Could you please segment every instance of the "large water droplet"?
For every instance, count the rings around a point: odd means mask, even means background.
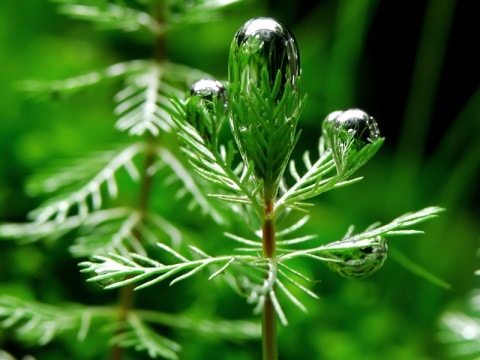
[[[359,109],[352,109],[344,111],[336,111],[329,114],[324,121],[322,125],[323,133],[328,145],[332,150],[333,157],[339,172],[343,171],[345,163],[348,157],[354,156],[358,152],[367,145],[374,142],[380,138],[380,134],[377,122],[365,112]]]
[[[328,261],[327,266],[333,271],[347,278],[355,278],[359,279],[368,277],[380,269],[383,265],[387,257],[388,248],[386,239],[381,236],[376,236],[367,246],[363,247],[341,248],[343,249],[334,250],[329,254],[333,261]]]
[[[227,90],[221,82],[211,79],[201,79],[192,84],[189,93],[190,96],[187,105],[187,120],[197,129],[204,140],[211,142],[212,138],[216,136],[220,130],[227,111]]]
[[[248,91],[251,86],[259,86],[261,79],[261,72],[266,69],[272,86],[279,70],[282,76],[281,95],[286,82],[289,82],[295,88],[296,81],[300,74],[299,59],[299,54],[297,44],[291,32],[283,25],[274,19],[266,17],[252,19],[246,22],[237,32],[231,44],[229,62],[229,83],[240,85],[240,91]]]

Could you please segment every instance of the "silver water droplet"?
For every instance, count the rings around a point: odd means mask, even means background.
[[[187,120],[197,129],[204,140],[211,143],[212,137],[217,136],[223,123],[224,117],[227,112],[227,104],[228,100],[227,91],[223,84],[217,80],[209,79],[201,79],[191,85],[189,93],[189,100],[187,103]]]
[[[365,112],[359,109],[351,109],[344,111],[336,111],[329,114],[324,121],[322,125],[323,133],[328,145],[332,150],[333,157],[339,172],[344,171],[345,160],[349,157],[354,155],[367,145],[373,143],[380,138],[380,132],[377,123],[374,118],[370,116]]]
[[[229,82],[233,84],[239,84],[241,92],[248,92],[250,86],[259,86],[261,79],[261,72],[266,70],[268,74],[270,83],[274,83],[278,71],[280,71],[282,78],[281,90],[279,96],[281,96],[286,83],[288,82],[295,88],[297,79],[300,75],[299,54],[297,44],[291,32],[283,25],[274,19],[266,17],[252,19],[246,22],[237,32],[231,44],[229,59]]]
[[[329,269],[347,278],[353,278],[360,279],[368,277],[380,269],[383,265],[387,257],[388,248],[386,239],[381,236],[377,236],[367,245],[363,247],[342,248],[342,249],[333,250],[328,256],[333,260],[326,263]]]
[[[190,88],[190,96],[199,98],[206,102],[212,102],[217,99],[226,104],[227,102],[227,93],[226,89],[223,84],[219,81],[211,79],[202,79],[193,83]]]

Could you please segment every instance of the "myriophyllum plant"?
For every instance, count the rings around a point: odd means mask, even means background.
[[[209,279],[223,277],[254,306],[254,312],[262,315],[263,360],[277,359],[276,321],[288,324],[283,302],[288,301],[303,311],[307,311],[298,294],[318,298],[308,285],[313,281],[289,264],[291,260],[300,258],[327,263],[328,268],[348,278],[364,278],[379,270],[387,257],[387,237],[422,233],[411,226],[437,216],[443,209],[432,207],[404,215],[383,226],[376,224],[357,234],[351,226],[343,238],[326,244],[317,244],[315,235],[294,235],[309,221],[308,200],[328,191],[357,182],[361,178],[349,178],[374,155],[384,141],[374,119],[361,110],[335,111],[325,119],[318,147],[318,156],[313,159],[308,151],[303,155],[301,167],[291,156],[299,137],[298,122],[305,99],[301,92],[299,54],[295,39],[288,29],[273,18],[256,18],[245,23],[234,36],[230,49],[227,90],[216,80],[207,79],[194,83],[186,99],[173,99],[170,111],[182,149],[193,170],[213,185],[211,196],[227,203],[249,235],[225,233],[226,237],[241,245],[228,254],[208,254],[195,245],[188,246],[188,252],[160,243],[159,248],[173,256],[174,261],[167,264],[139,254],[127,256],[115,254],[99,255],[81,264],[83,272],[91,275],[90,281],[110,281],[108,289],[134,284],[140,289],[165,280],[173,284],[193,276],[203,269],[209,271]],[[222,125],[229,121],[233,141],[220,136]],[[294,220],[293,211],[301,215]]]

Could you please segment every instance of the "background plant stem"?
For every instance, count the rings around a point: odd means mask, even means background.
[[[153,164],[155,158],[153,151],[148,151],[144,162],[143,175],[141,182],[139,196],[139,201],[137,207],[141,217],[144,218],[148,208],[148,204],[153,181],[153,177],[148,174],[148,170]],[[121,288],[119,296],[119,302],[118,319],[119,327],[118,332],[122,332],[124,329],[122,325],[126,321],[128,314],[134,306],[134,285],[130,285]],[[110,360],[121,360],[123,357],[123,349],[117,345],[112,346]],[[134,231],[134,235],[140,243],[142,239],[138,231]],[[153,145],[154,139],[150,138],[149,142]]]
[[[153,165],[155,158],[153,151],[148,151],[144,162],[143,175],[140,187],[138,209],[143,219],[148,209],[148,204],[153,182],[153,176],[148,175],[148,169]],[[119,306],[119,324],[124,323],[127,318],[129,311],[134,307],[134,286],[130,285],[122,288],[120,293]],[[153,56],[156,61],[162,61],[165,57],[165,36],[157,36],[153,46]],[[159,24],[164,23],[164,13],[165,1],[161,0],[153,3],[152,10],[151,10]],[[114,345],[111,351],[111,360],[121,360],[123,357],[123,350],[119,345]],[[134,235],[141,244],[143,242],[140,235],[137,231]],[[148,140],[150,145],[154,144],[155,140],[151,135]],[[119,331],[122,331],[121,326]]]

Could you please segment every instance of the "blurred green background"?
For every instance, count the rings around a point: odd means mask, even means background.
[[[445,349],[437,340],[439,316],[480,285],[473,272],[480,267],[478,256],[480,229],[479,218],[480,112],[478,36],[473,1],[462,0],[393,2],[360,0],[276,1],[251,1],[229,8],[220,19],[198,25],[191,25],[171,35],[167,43],[170,59],[211,73],[224,80],[226,76],[229,45],[234,33],[249,17],[273,16],[287,25],[295,34],[300,48],[304,91],[310,95],[300,125],[303,131],[298,150],[315,149],[322,119],[331,111],[356,107],[364,109],[377,119],[386,141],[380,152],[359,174],[365,177],[362,182],[327,194],[317,201],[308,230],[318,234],[320,243],[340,238],[351,223],[360,230],[377,220],[386,222],[403,213],[436,204],[448,209],[440,218],[420,226],[426,235],[392,239],[390,245],[453,286],[447,291],[413,274],[393,260],[388,261],[382,270],[367,280],[357,281],[340,278],[325,268],[302,264],[313,278],[322,280],[315,285],[320,301],[306,301],[310,313],[303,314],[294,309],[288,311],[290,326],[280,330],[280,353],[282,359],[444,359]],[[78,157],[125,140],[125,136],[114,130],[113,97],[119,86],[115,81],[93,87],[73,96],[55,96],[39,101],[19,91],[18,83],[27,79],[60,79],[104,68],[119,61],[149,57],[152,51],[147,39],[129,34],[97,29],[89,23],[73,20],[57,13],[55,3],[33,0],[28,2],[0,1],[0,221],[24,221],[27,213],[41,200],[26,196],[24,185],[28,177],[51,163]],[[71,242],[43,243],[23,245],[3,240],[0,244],[0,291],[51,302],[76,301],[96,304],[110,301],[114,296],[86,286],[67,250]],[[251,308],[227,289],[218,286],[220,303],[203,292],[207,281],[199,280],[171,291],[195,308],[226,316],[234,314],[249,316]],[[213,348],[216,358],[252,359],[259,357],[259,343],[236,344],[179,333],[185,359],[211,359]],[[0,346],[19,355],[38,352],[47,360],[74,350],[79,354],[78,345],[52,345],[44,349],[28,350],[5,334],[0,336]],[[146,303],[155,304],[153,290],[145,293]],[[164,300],[166,308],[177,309],[168,301]]]

